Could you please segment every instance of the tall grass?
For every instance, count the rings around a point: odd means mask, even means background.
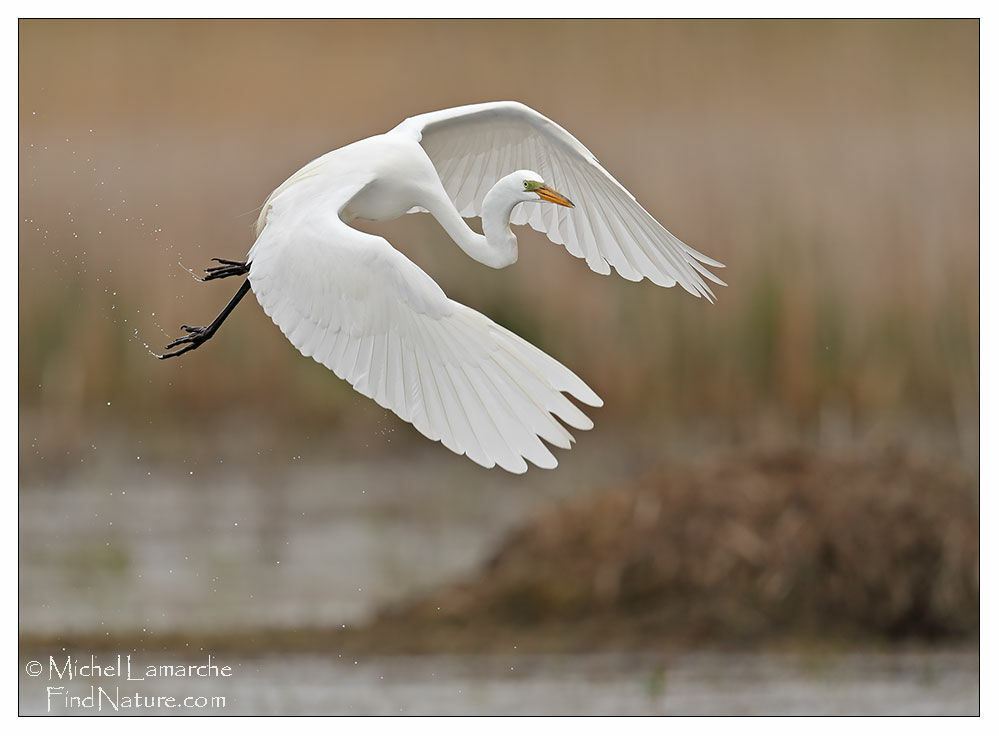
[[[440,281],[445,291],[507,325],[569,365],[606,399],[600,417],[632,422],[705,420],[753,431],[762,416],[777,416],[797,432],[924,422],[967,433],[976,431],[978,391],[978,25],[973,22],[87,22],[25,21],[20,24],[19,387],[23,415],[69,435],[107,420],[110,401],[117,421],[170,425],[241,407],[278,424],[340,426],[382,415],[320,366],[300,356],[252,302],[243,303],[212,344],[175,362],[151,358],[185,324],[204,324],[229,297],[236,284],[197,284],[179,264],[198,270],[213,256],[238,257],[248,249],[255,210],[271,188],[308,159],[425,110],[489,99],[518,98],[567,126],[675,235],[727,264],[714,306],[680,291],[600,277],[534,232],[521,233],[521,261],[505,272],[494,272],[466,259],[426,215],[373,226]]]

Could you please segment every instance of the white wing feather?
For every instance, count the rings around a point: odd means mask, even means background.
[[[577,204],[574,209],[524,202],[514,209],[512,223],[526,224],[547,235],[552,242],[565,245],[570,254],[585,259],[591,270],[609,275],[611,266],[625,278],[637,282],[644,277],[663,287],[678,284],[691,293],[711,299],[714,295],[705,280],[725,284],[704,266],[723,267],[723,265],[686,245],[662,226],[600,164],[595,156],[561,126],[519,102],[495,102],[454,108],[410,117],[392,131],[407,134],[419,141],[433,163],[448,194],[464,217],[481,215],[484,196],[501,177],[519,169],[534,170]]]
[[[541,440],[566,449],[574,439],[558,420],[578,429],[591,429],[592,423],[562,392],[594,407],[603,402],[573,373],[546,354],[474,310],[447,298],[437,283],[382,238],[352,228],[338,216],[364,186],[354,185],[323,199],[326,208],[283,207],[280,198],[274,200],[265,216],[265,225],[249,254],[251,286],[262,308],[303,354],[325,365],[360,392],[412,424],[423,434],[486,467],[500,466],[517,474],[528,469],[525,459],[543,468],[554,468],[558,462]],[[329,202],[340,202],[339,208],[328,209]]]

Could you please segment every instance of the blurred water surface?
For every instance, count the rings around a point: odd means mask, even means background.
[[[345,656],[219,657],[216,662],[233,667],[232,677],[203,681],[117,683],[123,692],[184,696],[223,696],[226,703],[200,709],[152,708],[141,712],[175,714],[458,715],[974,715],[979,712],[977,652],[954,651],[812,655],[687,653],[665,658],[606,655],[579,655],[559,657],[349,657]],[[44,682],[21,675],[20,704],[22,714],[93,712],[82,708],[66,709],[63,701],[46,702]],[[206,658],[188,660],[170,653],[132,655],[137,664],[191,662],[204,665]],[[86,695],[91,683],[65,685],[69,691]],[[114,693],[115,679],[95,681]],[[101,654],[103,661],[113,662],[113,655]]]
[[[24,482],[20,498],[20,629],[26,633],[225,630],[233,626],[327,626],[358,622],[381,605],[473,572],[496,547],[502,535],[533,509],[596,490],[635,475],[655,448],[622,437],[563,456],[568,460],[561,473],[492,474],[433,445],[401,448],[395,458],[349,457],[355,440],[318,437],[298,442],[293,455],[268,445],[263,460],[250,449],[192,452],[172,466],[146,458],[140,436],[95,438],[92,453],[79,458],[72,472]],[[391,446],[391,434],[370,437],[370,444]],[[341,456],[334,462],[314,459],[322,452]]]

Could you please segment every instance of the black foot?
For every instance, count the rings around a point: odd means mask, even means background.
[[[208,327],[195,327],[184,325],[180,327],[189,334],[176,339],[169,343],[166,347],[167,350],[183,344],[185,346],[178,350],[156,356],[161,359],[178,356],[197,348],[206,341],[211,338],[214,333]]]
[[[224,265],[213,267],[209,267],[205,269],[206,275],[202,281],[245,275],[249,272],[249,263],[217,258],[212,258],[212,260]]]

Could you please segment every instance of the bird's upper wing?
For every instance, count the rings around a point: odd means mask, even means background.
[[[567,392],[586,404],[599,407],[603,402],[577,376],[546,354],[478,312],[446,297],[436,282],[384,239],[352,228],[338,216],[364,185],[351,185],[331,195],[339,207],[328,208],[332,198],[323,196],[323,206],[286,206],[281,196],[271,202],[263,230],[249,253],[251,286],[264,310],[303,354],[314,358],[365,395],[412,424],[426,436],[486,467],[500,466],[515,473],[527,470],[526,459],[541,467],[554,468],[558,462],[539,437],[559,447],[568,448],[573,438],[556,418],[577,429],[590,429],[593,422],[560,392]]]
[[[664,287],[678,283],[696,296],[714,296],[704,280],[725,284],[704,266],[724,267],[676,238],[652,217],[576,138],[554,122],[519,102],[497,102],[464,106],[410,117],[394,129],[418,140],[434,164],[445,189],[463,216],[480,216],[485,195],[499,179],[511,172],[522,168],[537,171],[547,182],[577,203],[574,209],[531,203],[519,203],[513,213],[513,224],[528,224],[577,257],[584,258],[593,271],[609,275],[611,265],[625,278],[636,282],[644,277]]]

